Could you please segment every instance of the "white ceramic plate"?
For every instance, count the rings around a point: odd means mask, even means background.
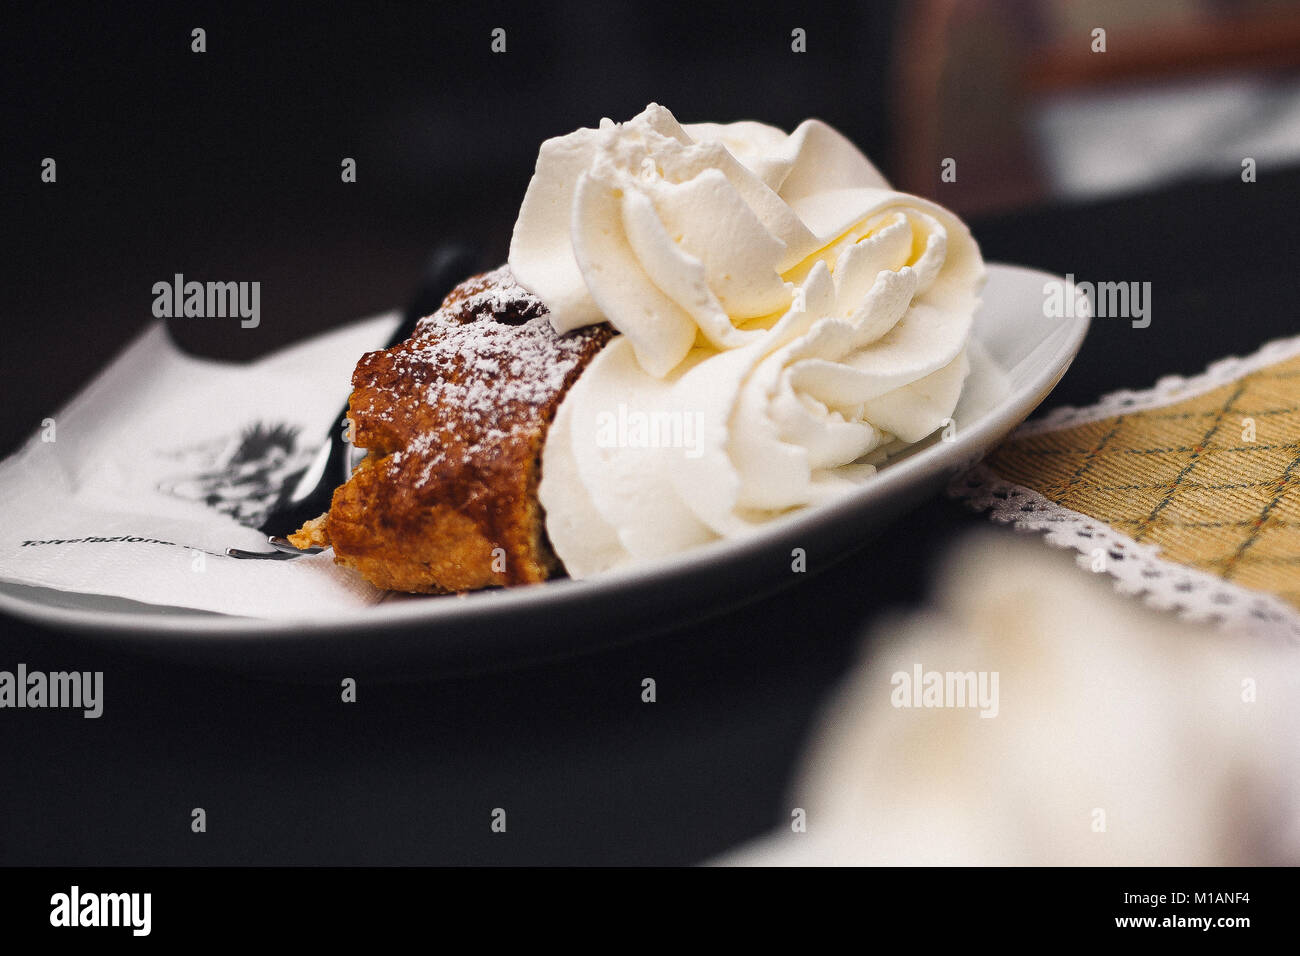
[[[1015,266],[991,265],[971,347],[972,369],[956,412],[954,440],[929,439],[888,462],[872,479],[838,501],[790,515],[748,538],[714,543],[658,563],[578,581],[560,580],[534,586],[441,597],[401,596],[323,624],[238,618],[96,596],[0,583],[0,610],[54,627],[91,632],[96,639],[192,660],[300,674],[329,671],[343,664],[373,672],[428,673],[430,668],[479,669],[572,652],[624,639],[650,622],[659,629],[724,610],[792,583],[791,549],[804,548],[812,569],[857,548],[884,524],[933,495],[953,476],[971,466],[1038,406],[1066,371],[1087,332],[1088,318],[1044,318],[1044,284],[1055,276]]]

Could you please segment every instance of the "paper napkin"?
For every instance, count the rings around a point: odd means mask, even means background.
[[[0,581],[116,597],[147,603],[266,618],[318,618],[383,600],[383,593],[334,565],[330,553],[284,561],[238,560],[225,555],[226,548],[269,551],[256,527],[309,464],[347,400],[352,369],[363,352],[383,346],[400,319],[391,313],[350,324],[246,365],[191,358],[176,349],[161,322],[149,328],[63,409],[51,415],[23,448],[0,465]]]

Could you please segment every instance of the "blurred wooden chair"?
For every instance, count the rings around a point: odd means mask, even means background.
[[[1233,71],[1270,72],[1300,68],[1300,3],[1174,0],[1148,5],[1070,0],[918,0],[900,5],[891,73],[894,178],[899,188],[936,199],[967,215],[1029,204],[1046,198],[1049,189],[1034,147],[1030,126],[1035,107],[1057,94],[1103,87],[1154,83]],[[1106,29],[1106,52],[1092,52],[1094,26]],[[956,182],[942,181],[943,160],[955,159]]]

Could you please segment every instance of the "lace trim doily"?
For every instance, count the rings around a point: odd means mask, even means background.
[[[1120,390],[1104,395],[1097,404],[1082,408],[1066,406],[1055,409],[1043,417],[1024,424],[1014,433],[1013,438],[1053,431],[1124,414],[1166,406],[1235,381],[1244,375],[1300,354],[1300,336],[1270,341],[1253,354],[1243,357],[1229,357],[1211,364],[1203,373],[1187,377],[1171,375],[1160,378],[1153,387],[1143,390]]]
[[[948,494],[996,521],[1026,532],[1041,532],[1051,546],[1075,549],[1080,567],[1111,575],[1119,592],[1140,597],[1149,606],[1172,612],[1189,621],[1206,622],[1271,638],[1285,638],[1300,644],[1300,612],[1273,595],[1243,587],[1205,572],[1163,559],[1155,545],[1143,545],[1101,521],[1062,506],[1031,489],[1006,481],[982,463],[957,478],[949,485]],[[1120,390],[1104,396],[1097,404],[1086,408],[1062,407],[1018,429],[1011,438],[1057,430],[1105,418],[1166,406],[1236,380],[1244,375],[1300,354],[1300,336],[1272,341],[1248,357],[1230,357],[1210,365],[1203,374],[1189,377],[1167,376],[1145,391]]]
[[[1214,575],[1160,558],[1156,546],[1143,545],[1098,520],[1066,508],[1025,487],[1003,480],[986,466],[980,465],[951,482],[949,494],[978,511],[988,511],[992,520],[1025,532],[1042,532],[1047,543],[1056,547],[1075,549],[1080,567],[1111,575],[1119,592],[1141,597],[1148,606],[1177,613],[1184,620],[1213,623],[1273,638],[1284,637],[1300,644],[1300,615],[1279,598],[1222,580]]]

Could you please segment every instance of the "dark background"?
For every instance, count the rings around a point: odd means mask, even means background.
[[[177,324],[181,340],[202,354],[245,359],[319,330],[405,302],[429,246],[447,237],[470,240],[500,262],[541,140],[609,117],[628,120],[653,99],[677,111],[680,120],[759,118],[788,128],[815,111],[876,153],[882,137],[884,101],[881,88],[889,5],[847,6],[834,16],[769,4],[701,4],[682,9],[590,4],[381,4],[356,7],[224,3],[194,10],[148,5],[91,5],[76,13],[45,5],[6,24],[2,42],[9,105],[4,162],[18,196],[7,225],[7,347],[13,396],[0,435],[0,448],[8,450],[56,403],[71,394],[132,332],[150,321],[151,284],[180,272],[203,281],[223,277],[262,281],[262,326],[250,331],[199,323]],[[798,24],[815,38],[803,58],[790,53],[790,30]],[[39,182],[40,161],[48,155],[58,162],[58,184]],[[207,30],[207,53],[191,53],[191,28]],[[507,30],[507,53],[490,52],[491,30]],[[341,183],[342,158],[357,161],[357,183]],[[52,367],[64,390],[44,391]]]
[[[900,169],[898,58],[927,52],[901,42],[894,4],[696,4],[681,8],[588,5],[390,5],[341,11],[232,3],[179,10],[146,5],[5,9],[0,48],[4,82],[4,223],[0,452],[10,453],[151,319],[152,283],[172,277],[262,281],[262,325],[254,330],[202,321],[173,326],[184,347],[211,357],[247,359],[333,325],[402,304],[430,245],[448,238],[471,240],[500,262],[540,139],[609,117],[624,121],[654,99],[686,121],[755,118],[787,128],[814,114],[843,130],[891,176],[965,210],[986,256],[1097,280],[1153,282],[1152,327],[1099,319],[1077,362],[1048,404],[1087,403],[1109,389],[1140,386],[1296,331],[1297,171],[1263,167],[1257,183],[1242,183],[1234,166],[1216,178],[1162,185],[1141,195],[1065,205],[1043,197],[1014,205],[977,202],[970,186]],[[783,594],[722,618],[591,657],[471,678],[361,686],[357,705],[340,705],[337,688],[267,682],[108,654],[93,641],[0,618],[0,668],[105,670],[106,714],[95,722],[67,712],[3,711],[0,729],[0,863],[693,863],[789,820],[782,797],[815,711],[853,658],[866,627],[923,595],[933,557],[977,520],[938,500],[872,542],[857,556]],[[209,833],[190,834],[189,809],[207,809]],[[508,835],[489,833],[490,810],[508,809]],[[659,703],[640,703],[640,680],[656,677]],[[40,183],[42,157],[58,160],[58,183]],[[808,30],[808,53],[790,53],[790,30]],[[207,53],[189,52],[192,27],[207,29]],[[490,31],[506,28],[508,53],[490,53]],[[358,182],[340,182],[341,158],[357,159]]]

